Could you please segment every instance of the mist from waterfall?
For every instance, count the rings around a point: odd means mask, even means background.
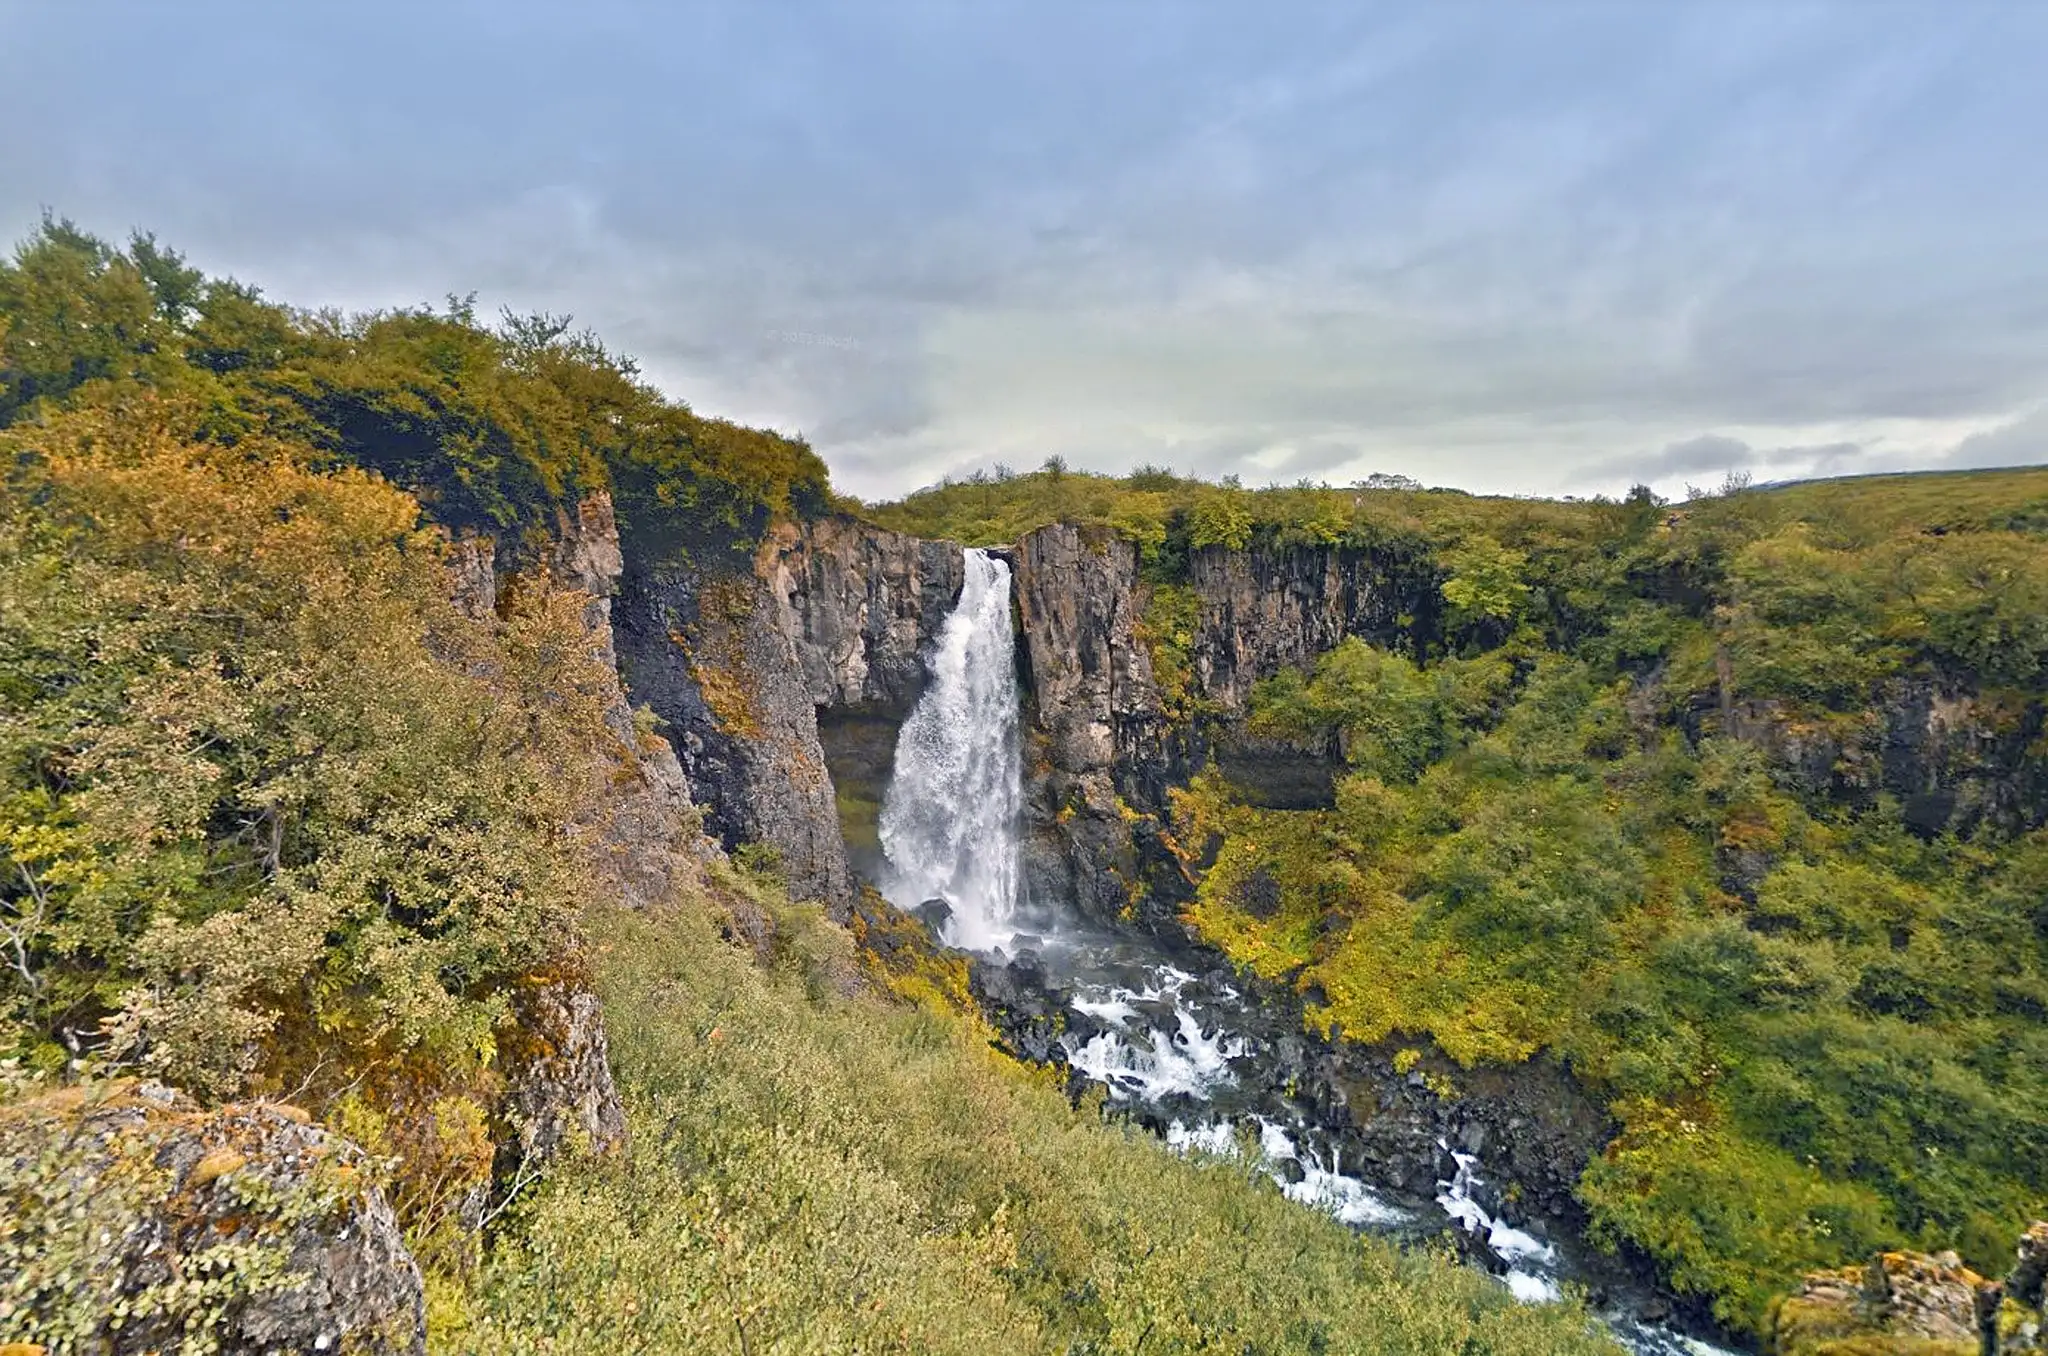
[[[951,944],[985,950],[1009,941],[1018,892],[1019,828],[1022,802],[1018,694],[1008,564],[980,549],[967,549],[963,590],[926,660],[930,680],[899,734],[893,772],[880,815],[880,842],[888,864],[886,894],[906,910],[935,898],[944,900],[952,912],[943,932]]]

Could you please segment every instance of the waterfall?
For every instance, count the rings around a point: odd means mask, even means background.
[[[900,907],[913,908],[932,898],[943,899],[952,912],[944,932],[949,943],[984,950],[1007,941],[1017,897],[1021,787],[1018,700],[1008,564],[979,549],[967,549],[963,590],[927,659],[929,684],[899,733],[893,772],[880,817],[880,840],[888,865],[887,893]]]

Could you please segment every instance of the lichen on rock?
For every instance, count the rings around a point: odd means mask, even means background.
[[[2048,1223],[2036,1223],[2020,1238],[2015,1269],[2002,1281],[1984,1277],[1965,1266],[1956,1253],[1885,1252],[1864,1265],[1808,1274],[1800,1290],[1779,1302],[1771,1320],[1769,1350],[1777,1356],[1987,1356],[2048,1350],[2042,1330],[2041,1276],[2048,1259]]]
[[[37,1344],[51,1353],[256,1352],[419,1353],[425,1350],[423,1280],[362,1152],[291,1106],[257,1102],[206,1109],[163,1085],[123,1080],[68,1088],[0,1107],[0,1341]]]
[[[512,998],[519,1044],[508,1051],[505,1108],[514,1126],[514,1142],[501,1147],[528,1167],[548,1163],[571,1143],[597,1153],[612,1150],[625,1142],[625,1115],[610,1071],[607,1040],[599,999],[585,987],[557,980],[521,985]]]

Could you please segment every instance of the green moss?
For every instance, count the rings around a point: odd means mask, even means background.
[[[1169,721],[1188,723],[1208,714],[1208,706],[1200,697],[1192,681],[1191,656],[1201,617],[1201,600],[1193,590],[1181,585],[1159,584],[1149,588],[1136,630],[1137,639],[1147,647],[1162,708]]]
[[[881,805],[878,800],[860,795],[835,783],[835,801],[843,838],[850,850],[876,852],[880,851],[879,822]]]

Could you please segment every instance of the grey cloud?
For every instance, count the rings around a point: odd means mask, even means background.
[[[1880,458],[1873,458],[1860,443],[1845,441],[1820,444],[1796,444],[1759,448],[1742,439],[1720,434],[1704,434],[1668,444],[1658,453],[1610,459],[1584,468],[1573,478],[1577,483],[1602,486],[1643,483],[1669,493],[1704,476],[1709,483],[1717,476],[1735,473],[1762,474],[1776,479],[1861,473],[1891,468]]]
[[[2048,407],[2043,407],[2000,427],[1965,438],[1947,455],[1946,463],[1957,468],[1997,467],[2048,464]]]
[[[1606,474],[1629,474],[1644,482],[1661,481],[1706,471],[1733,471],[1753,467],[1761,460],[1754,449],[1744,441],[1726,436],[1707,434],[1667,445],[1662,451],[1642,459],[1628,459],[1607,463],[1599,469]]]
[[[0,222],[25,231],[44,200],[111,234],[137,224],[294,302],[387,305],[479,289],[483,304],[571,311],[699,409],[809,434],[850,490],[877,496],[998,458],[1122,469],[1142,460],[1262,482],[1397,471],[1486,491],[1610,490],[1749,466],[1764,475],[2041,458],[2040,425],[2014,416],[2048,397],[2048,262],[2034,228],[2048,204],[2037,176],[2014,173],[2048,132],[2048,97],[2027,63],[2048,23],[2014,6],[1972,26],[1896,9],[1874,22],[1861,6],[1383,10],[1300,5],[1282,23],[1078,5],[702,11],[598,3],[588,24],[508,0],[493,15],[421,13],[406,52],[379,56],[386,24],[277,11],[265,26],[204,1],[111,30],[31,6],[23,43],[0,53],[0,119],[45,129],[0,145]],[[1957,434],[2003,416],[2011,426],[1958,442]],[[77,117],[34,122],[61,99]]]
[[[1893,469],[1890,463],[1894,455],[1874,451],[1854,442],[1840,442],[1815,446],[1797,446],[1775,449],[1759,457],[1760,462],[1775,468],[1802,468],[1801,473],[1809,477],[1864,474]]]

